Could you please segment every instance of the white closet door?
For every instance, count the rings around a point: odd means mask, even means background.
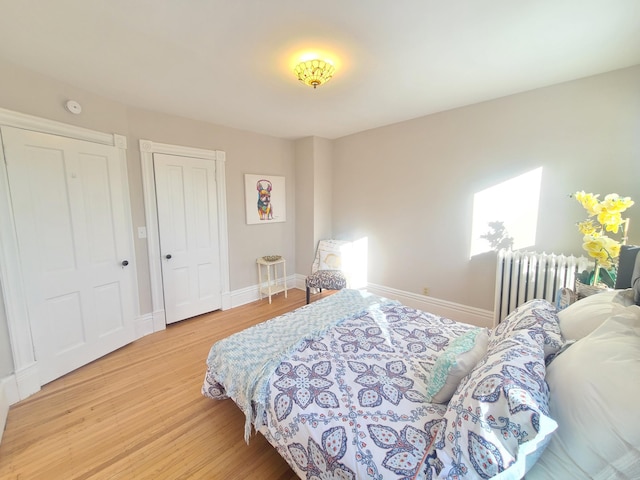
[[[128,203],[125,172],[126,166],[115,147],[3,126],[1,132],[5,154],[31,330],[41,384],[46,383],[135,340],[134,325],[136,293],[131,227],[128,218]]]
[[[215,162],[204,159],[154,153],[154,165],[159,231],[166,319],[168,324],[218,309],[222,307],[219,233],[218,228]]]

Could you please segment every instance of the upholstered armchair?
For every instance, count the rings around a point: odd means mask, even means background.
[[[312,288],[321,291],[324,289],[331,290],[339,290],[347,287],[348,283],[347,275],[344,270],[344,264],[345,248],[351,242],[336,240],[321,240],[318,244],[314,261],[312,267],[312,274],[306,277],[306,303],[310,303],[310,291]]]

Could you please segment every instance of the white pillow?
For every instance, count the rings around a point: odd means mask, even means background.
[[[612,290],[588,296],[570,305],[557,313],[560,325],[560,329],[565,340],[578,340],[588,335],[601,325],[607,318],[623,311],[625,306],[626,307],[634,304],[633,296],[631,288],[626,290]]]
[[[320,250],[320,257],[319,270],[341,270],[342,266],[341,252],[338,250]]]
[[[640,395],[640,306],[629,306],[620,313],[609,318],[598,328],[588,336],[578,341],[557,357],[547,368],[546,380],[550,388],[550,414],[558,423],[558,429],[540,459],[527,475],[527,480],[556,478],[569,479],[587,478],[606,479],[640,479],[640,418],[638,403]]]
[[[487,329],[474,328],[453,340],[450,344],[438,357],[431,371],[430,379],[427,387],[426,398],[430,403],[448,403],[463,378],[468,375],[477,364],[486,354],[488,341],[488,333]]]
[[[597,294],[596,298],[592,299],[592,301],[597,302],[607,302],[605,301],[616,303],[627,307],[635,304],[634,298],[634,294],[633,289],[629,288],[627,289],[608,290]]]

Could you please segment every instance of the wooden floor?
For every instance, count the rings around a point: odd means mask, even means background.
[[[260,434],[254,434],[247,446],[243,439],[244,415],[231,400],[217,401],[205,398],[200,393],[208,351],[214,342],[249,326],[281,314],[304,304],[304,291],[290,289],[287,300],[282,293],[274,297],[271,306],[266,299],[223,312],[214,312],[169,326],[166,330],[146,336],[129,345],[44,386],[41,391],[11,407],[0,449],[0,478],[32,480],[111,479],[231,479],[284,480],[299,478]]]

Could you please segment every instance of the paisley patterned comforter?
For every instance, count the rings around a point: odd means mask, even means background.
[[[258,361],[264,365],[258,378],[249,379],[250,384],[264,386],[238,396],[239,386],[228,383],[233,376],[228,358],[239,345],[245,345],[246,337],[236,346],[232,336],[222,341],[224,348],[214,345],[208,359],[208,366],[202,391],[205,396],[215,399],[232,398],[302,479],[400,479],[431,478],[446,472],[452,478],[462,478],[469,472],[470,462],[461,462],[458,442],[467,439],[455,428],[448,441],[445,417],[449,405],[429,403],[425,396],[431,370],[438,357],[452,341],[474,327],[392,302],[355,291],[343,290],[327,298],[256,327],[261,333],[252,339],[254,352],[259,352],[272,336],[265,334],[265,329],[276,331],[307,322],[309,306],[322,311],[324,302],[353,301],[355,295],[367,295],[370,309],[352,308],[348,314],[326,319],[287,345],[280,345],[278,358],[263,358]],[[474,441],[468,450],[481,459],[477,470],[505,469],[510,459],[489,441]],[[486,429],[492,436],[491,425],[479,421],[480,409],[467,408],[463,398],[448,415],[458,416],[449,426],[462,425],[471,415],[473,424]],[[520,411],[528,412],[527,395],[522,394],[517,384],[509,382]],[[501,398],[501,384],[496,383],[499,375],[492,375],[490,381],[478,386],[485,390],[498,385],[492,401]],[[453,445],[452,451],[445,451],[447,466],[437,457],[446,440]],[[526,338],[524,346],[516,345],[521,353],[526,348],[537,348],[535,339]],[[544,357],[541,352],[541,367],[530,361],[527,368],[541,368],[544,377]],[[530,433],[522,429],[515,440],[515,446]],[[526,382],[531,372],[517,373]],[[474,472],[468,478],[490,478]],[[510,438],[513,432],[508,431],[501,434]],[[543,380],[535,384],[546,386]],[[535,398],[548,394],[544,391]]]

